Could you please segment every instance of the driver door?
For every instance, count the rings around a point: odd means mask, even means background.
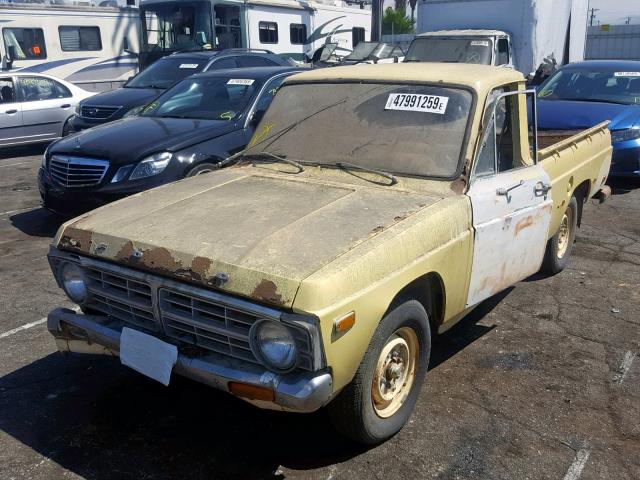
[[[471,201],[473,217],[474,239],[473,261],[467,302],[467,306],[472,306],[537,272],[543,260],[551,217],[552,203],[549,177],[536,160],[537,145],[535,128],[532,128],[533,148],[529,149],[529,132],[520,122],[520,115],[527,116],[527,99],[531,100],[532,126],[535,126],[535,91],[509,93],[495,92],[486,115],[483,143],[475,163],[468,195]]]

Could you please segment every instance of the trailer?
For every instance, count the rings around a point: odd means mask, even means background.
[[[432,61],[434,56],[444,57],[454,51],[457,55],[453,61],[510,66],[532,78],[537,70],[584,59],[584,55],[588,6],[588,0],[420,0],[418,7],[418,18],[417,29],[420,34],[414,41],[405,60]]]
[[[130,52],[138,50],[139,32],[139,14],[137,8],[127,7],[96,7],[84,2],[68,2],[64,4],[54,4],[52,0],[41,3],[18,3],[0,4],[1,29],[0,42],[0,54],[3,72],[13,71],[45,73],[71,82],[86,90],[95,91],[109,90],[120,86],[131,76],[137,72],[138,63],[136,55]]]

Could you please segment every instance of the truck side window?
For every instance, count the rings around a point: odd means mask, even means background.
[[[502,172],[510,170],[521,165],[514,165],[514,131],[512,123],[513,118],[512,101],[518,97],[516,96],[503,97],[498,103],[495,113],[496,144],[497,162],[497,166],[498,172]]]
[[[498,40],[497,47],[498,51],[497,62],[497,66],[504,65],[509,65],[509,43],[507,39],[503,38]]]

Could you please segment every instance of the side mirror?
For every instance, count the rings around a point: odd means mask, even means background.
[[[11,46],[7,46],[7,51],[5,57],[5,63],[4,61],[5,68],[10,70],[13,66],[13,63],[15,59],[17,54],[16,51],[16,47],[13,45],[9,45]]]

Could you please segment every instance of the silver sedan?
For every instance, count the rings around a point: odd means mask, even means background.
[[[80,101],[94,94],[65,81],[48,75],[23,72],[0,72],[0,147],[51,141],[67,134],[67,121],[74,113],[76,107]]]

